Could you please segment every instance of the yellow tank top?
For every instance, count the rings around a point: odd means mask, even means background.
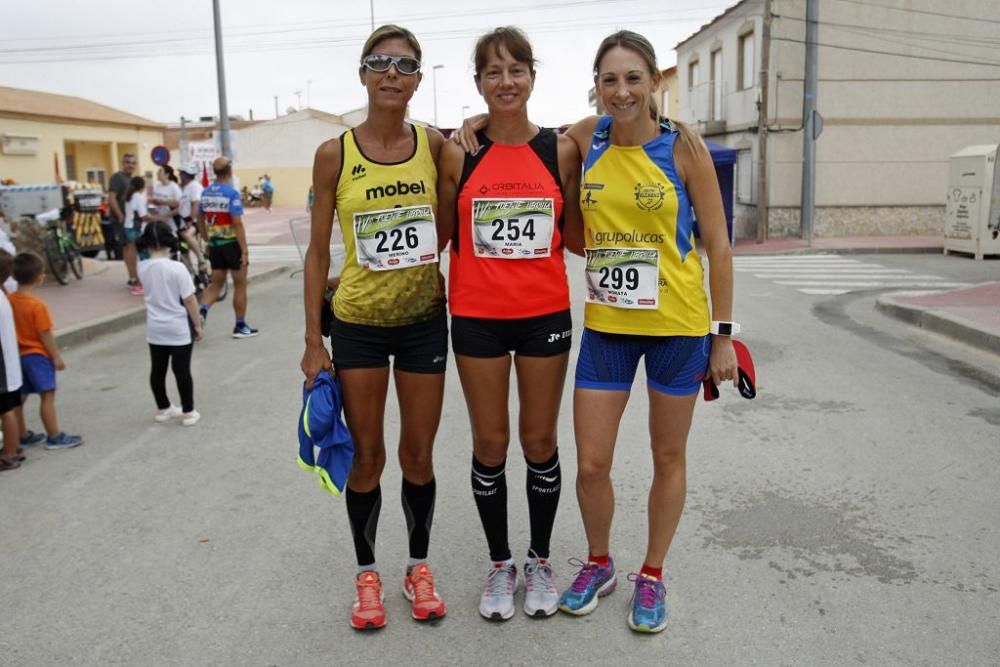
[[[375,270],[366,253],[375,248],[368,232],[374,218],[395,216],[395,212],[418,217],[422,224],[422,239],[426,244],[433,224],[433,212],[436,208],[436,171],[425,128],[411,124],[415,146],[413,154],[401,162],[389,164],[373,161],[364,155],[357,144],[352,130],[341,136],[342,164],[336,195],[336,209],[345,244],[345,258],[340,285],[335,295],[333,309],[337,318],[350,323],[377,326],[399,326],[427,320],[439,314],[445,308],[444,283],[436,258],[436,245],[433,261],[425,254],[421,259],[404,255],[404,260],[388,259],[396,264],[383,270]],[[416,236],[399,234],[399,239],[383,234],[380,249],[402,248]],[[363,242],[359,244],[355,229],[362,229]]]
[[[632,147],[610,145],[610,117],[605,116],[599,122],[584,164],[584,175],[581,187],[581,206],[585,227],[588,296],[585,308],[585,327],[607,333],[662,336],[701,336],[709,333],[710,321],[701,259],[695,247],[691,203],[673,162],[673,145],[679,134],[667,130],[645,145]]]

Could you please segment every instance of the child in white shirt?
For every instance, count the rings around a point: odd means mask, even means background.
[[[140,264],[139,271],[140,279],[145,288],[144,298],[147,309],[147,340],[150,349],[151,365],[150,384],[157,407],[154,420],[165,423],[174,417],[181,417],[183,426],[193,426],[200,418],[200,414],[194,409],[193,384],[190,367],[194,342],[201,339],[202,332],[194,284],[186,266],[169,258],[176,240],[169,223],[157,220],[146,224],[140,243],[150,253],[150,259]],[[172,366],[181,400],[181,407],[172,405],[166,392],[166,377],[168,366]]]

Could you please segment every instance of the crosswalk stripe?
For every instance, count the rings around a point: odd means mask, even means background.
[[[825,274],[893,274],[906,274],[911,273],[905,269],[871,268],[848,268],[834,267],[802,268],[767,268],[763,267],[759,268],[754,268],[737,268],[736,271],[753,273],[754,275],[771,274],[793,275],[800,274],[811,274],[820,271]]]
[[[857,288],[880,287],[929,287],[952,288],[972,286],[970,283],[956,282],[938,282],[918,281],[903,283],[891,283],[871,281],[858,282],[852,281],[806,281],[775,281],[775,284],[796,287],[824,287],[833,288],[838,287]]]
[[[776,279],[805,278],[815,280],[849,280],[853,279],[864,280],[878,279],[888,281],[937,281],[946,279],[939,276],[930,275],[884,274],[833,274],[813,273],[797,275],[761,273],[762,274],[754,274],[758,278]]]

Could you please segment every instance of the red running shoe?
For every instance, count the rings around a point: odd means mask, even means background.
[[[446,605],[439,595],[435,592],[434,578],[429,565],[423,563],[413,567],[408,575],[404,578],[403,591],[404,596],[412,602],[412,616],[415,620],[422,621],[440,619],[446,615]]]
[[[386,615],[383,603],[383,596],[382,583],[377,572],[373,571],[363,571],[356,578],[356,597],[351,616],[351,624],[354,629],[361,630],[367,630],[380,629],[386,625]]]

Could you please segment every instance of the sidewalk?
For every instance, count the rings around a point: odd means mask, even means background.
[[[884,296],[877,299],[876,306],[881,312],[913,325],[942,334],[972,346],[1000,355],[1000,282],[992,282],[973,287],[920,296]]]
[[[131,295],[126,288],[127,272],[121,261],[109,262],[85,259],[84,280],[78,280],[71,276],[69,284],[63,286],[52,280],[47,281],[37,292],[48,305],[56,325],[55,334],[58,344],[63,347],[77,345],[104,334],[121,330],[145,322],[145,307],[142,297]],[[251,265],[249,279],[251,283],[286,271],[288,267],[272,264]],[[232,298],[232,289],[226,303]]]

